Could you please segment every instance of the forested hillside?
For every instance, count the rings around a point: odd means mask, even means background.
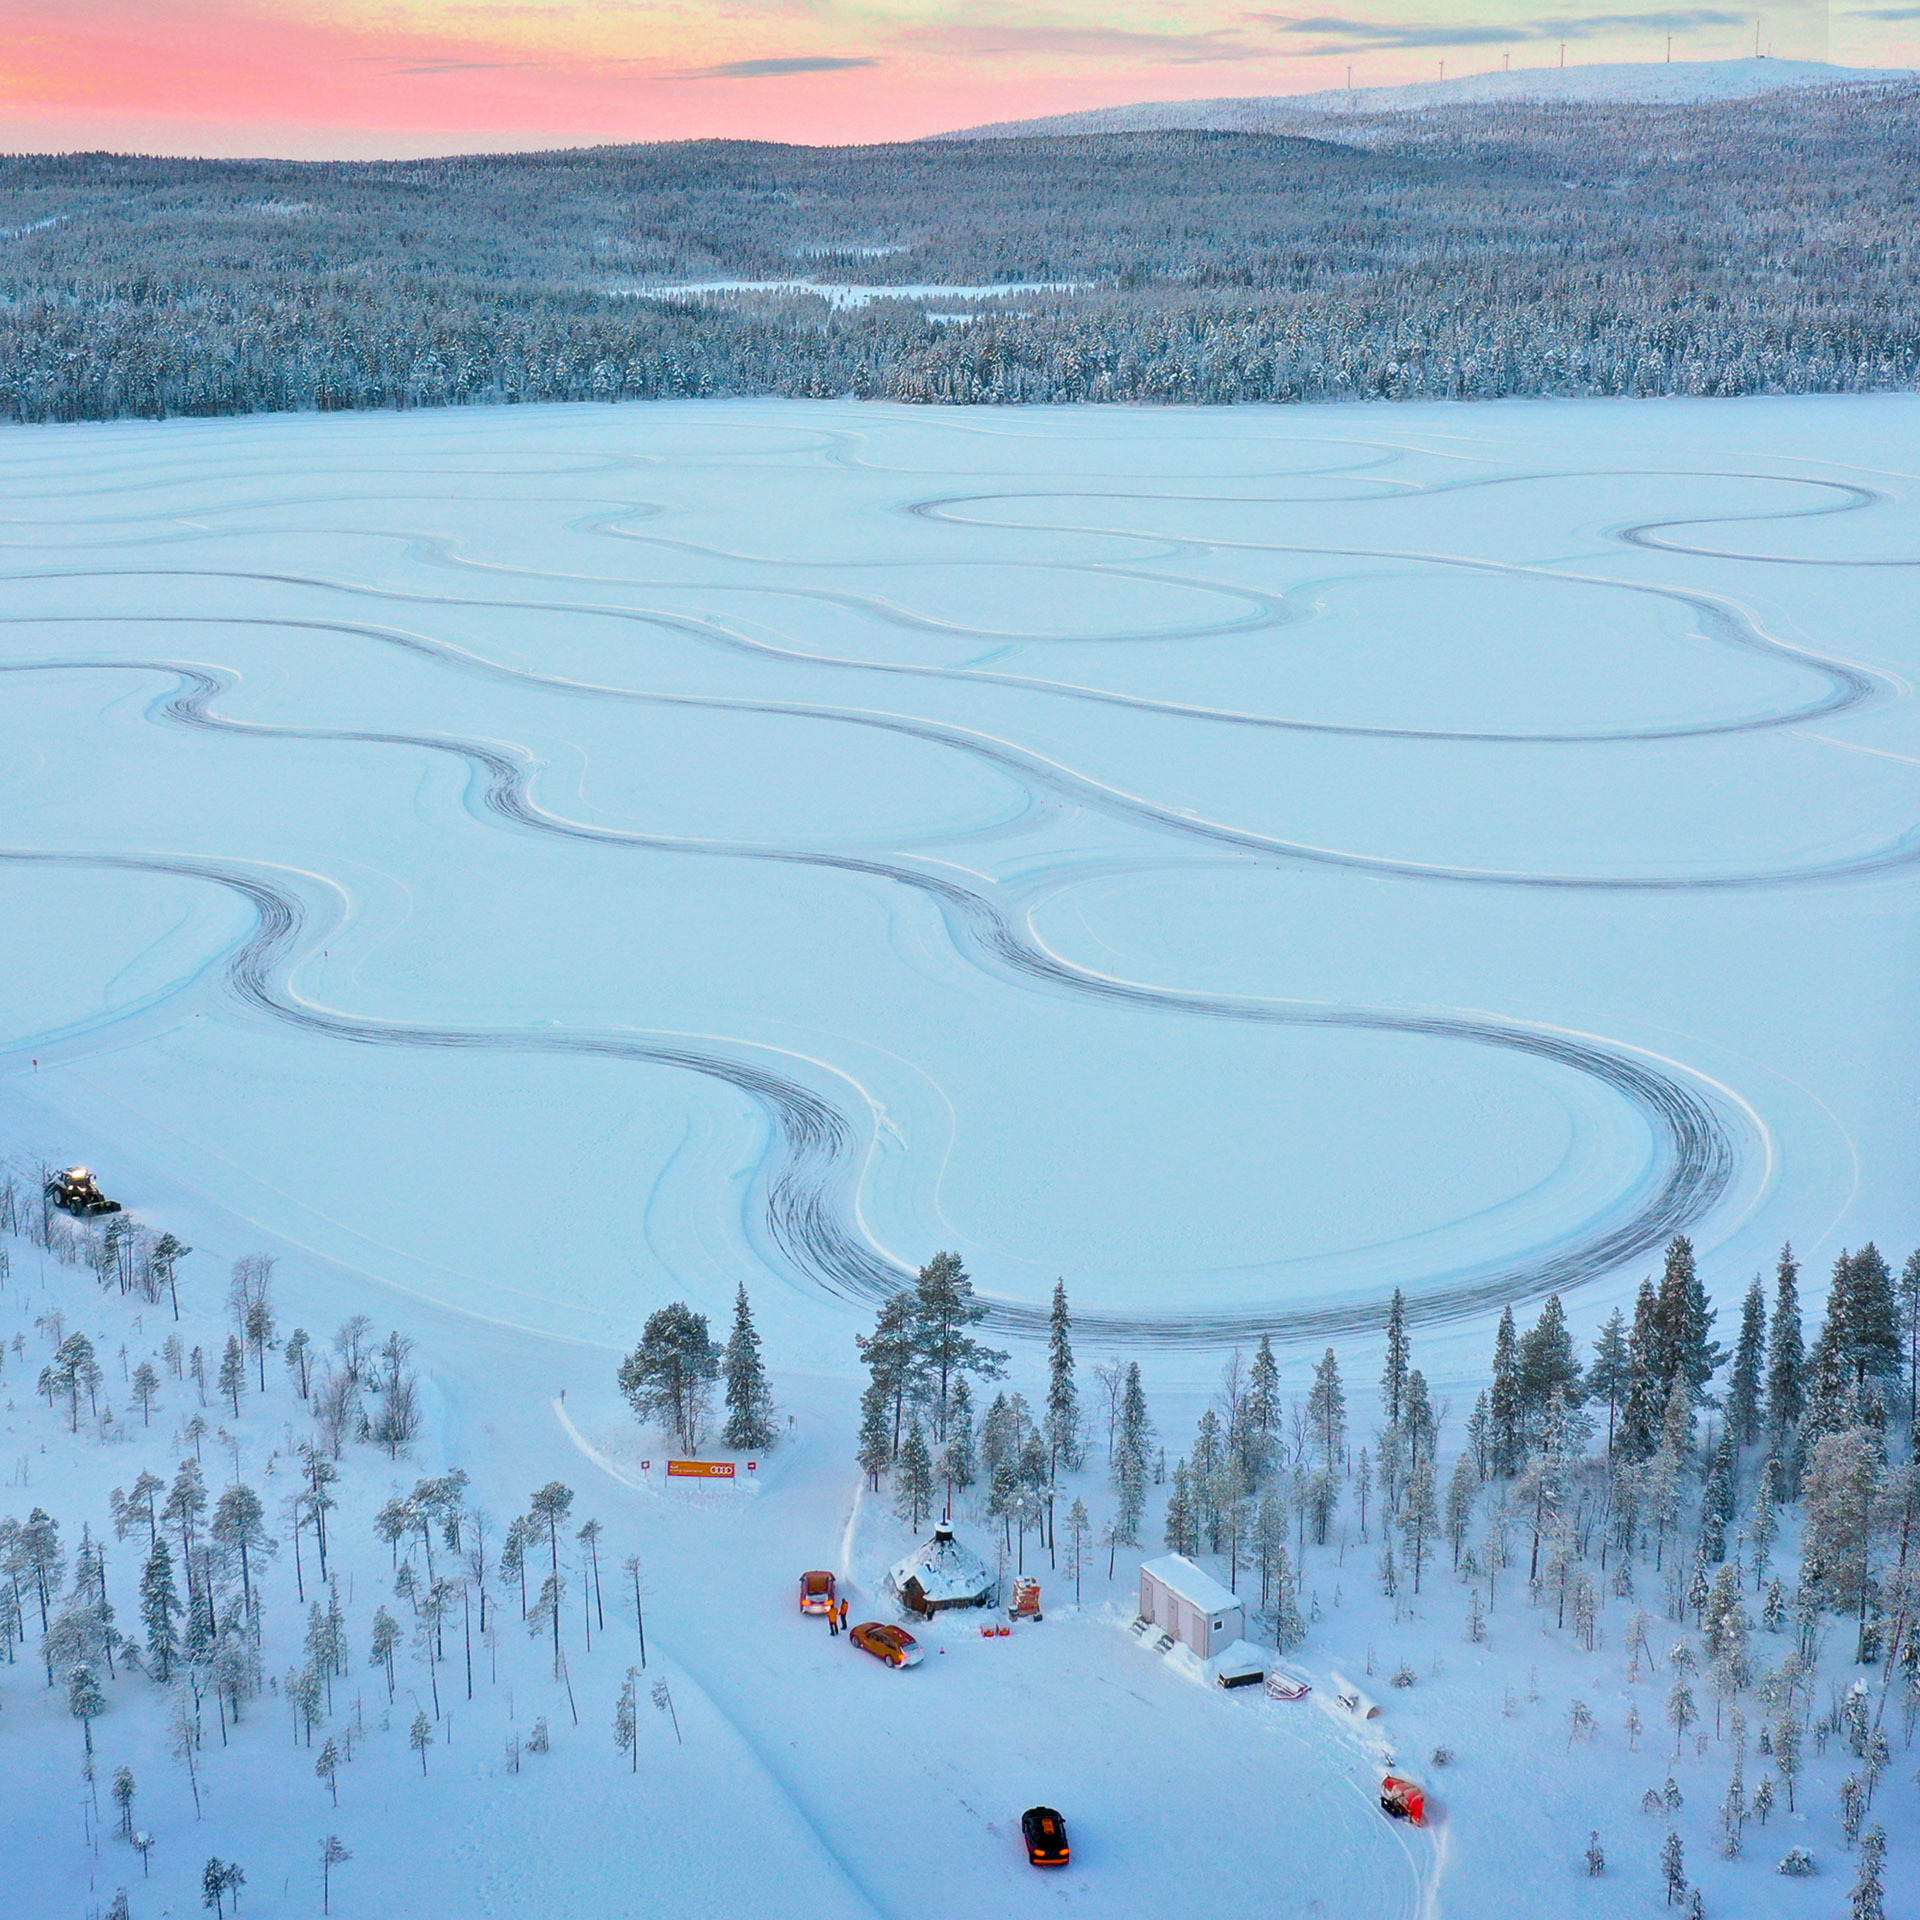
[[[725,393],[862,394],[925,402],[1226,401],[1866,390],[1911,386],[1920,360],[1916,251],[1920,88],[1885,87],[1681,106],[1516,106],[1359,116],[1324,139],[1174,132],[821,149],[714,142],[406,163],[189,162],[89,155],[0,159],[0,413],[21,420]],[[675,283],[799,278],[921,290],[845,308],[803,291],[663,295]],[[926,288],[1039,283],[1055,288],[967,302]]]

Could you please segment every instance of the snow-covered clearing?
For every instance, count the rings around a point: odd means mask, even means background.
[[[8,1829],[7,1914],[77,1916],[126,1883],[137,1914],[194,1911],[207,1854],[247,1866],[246,1914],[316,1912],[318,1837],[347,1841],[334,1910],[351,1915],[754,1913],[893,1914],[1440,1914],[1652,1910],[1659,1828],[1632,1810],[1665,1770],[1656,1691],[1628,1753],[1618,1601],[1601,1655],[1514,1610],[1470,1648],[1450,1578],[1396,1620],[1364,1547],[1308,1549],[1306,1671],[1418,1668],[1379,1734],[1408,1762],[1457,1748],[1432,1836],[1386,1824],[1360,1737],[1320,1713],[1193,1687],[1126,1637],[1132,1554],[1073,1611],[1049,1568],[1047,1622],[992,1641],[949,1619],[914,1672],[888,1672],[794,1610],[795,1575],[836,1566],[868,1609],[908,1537],[852,1467],[857,1329],[937,1246],[965,1257],[1031,1398],[1048,1292],[1066,1275],[1087,1358],[1138,1357],[1171,1458],[1234,1341],[1274,1331],[1291,1395],[1329,1337],[1370,1381],[1385,1294],[1407,1290],[1419,1365],[1454,1402],[1450,1457],[1502,1304],[1560,1289],[1584,1337],[1686,1230],[1723,1310],[1790,1237],[1815,1282],[1841,1245],[1916,1241],[1912,970],[1920,828],[1912,399],[956,413],[763,401],[28,429],[0,439],[0,1152],[91,1164],[146,1223],[184,1238],[182,1337],[217,1357],[227,1264],[271,1252],[282,1332],[365,1314],[418,1340],[428,1419],[411,1458],[348,1449],[339,1545],[365,1739],[331,1809],[282,1702],[264,1698],[204,1774],[204,1825],[134,1678],[94,1726],[103,1768],[135,1767],[154,1868],[84,1829],[78,1730],[25,1651],[0,1677]],[[499,1519],[556,1477],[605,1525],[606,1629],[568,1651],[581,1726],[508,1605],[495,1684],[437,1669],[454,1716],[421,1773],[364,1640],[393,1576],[367,1516],[396,1489],[458,1465]],[[106,1490],[175,1467],[193,1386],[169,1377],[149,1436],[123,1378],[173,1327],[16,1241],[1,1307],[7,1513],[107,1529]],[[744,1279],[793,1432],[747,1485],[667,1491],[612,1382],[647,1312],[684,1297],[721,1327]],[[32,1395],[50,1306],[96,1338],[120,1425],[102,1442]],[[672,1683],[685,1745],[643,1693],[639,1777],[611,1741],[612,1701],[636,1648],[616,1569],[645,1563],[651,1669]],[[290,1474],[303,1411],[278,1361],[232,1421],[246,1475]],[[1838,1885],[1783,1881],[1749,1860],[1698,1863],[1712,1913],[1813,1914]],[[1067,1814],[1076,1864],[1053,1878],[1023,1865],[1017,1816],[1038,1799]],[[269,1569],[268,1675],[300,1660],[289,1550]],[[508,1773],[503,1743],[540,1713],[554,1750]],[[1679,1777],[1704,1821],[1724,1765],[1687,1753]],[[1602,1826],[1617,1871],[1589,1884],[1578,1865],[1588,1826]],[[108,1550],[122,1627],[134,1615],[132,1542]],[[1567,1699],[1579,1692],[1602,1732],[1567,1761]],[[1882,1817],[1912,1825],[1904,1768]]]

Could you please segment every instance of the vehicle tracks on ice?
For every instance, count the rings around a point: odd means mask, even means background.
[[[227,719],[212,710],[234,677],[202,666],[155,660],[9,662],[0,672],[95,671],[173,676],[178,689],[158,704],[161,715],[184,727],[256,737],[395,747],[455,757],[472,774],[471,809],[515,828],[611,848],[820,868],[907,887],[936,905],[958,952],[996,977],[1129,1009],[1258,1026],[1372,1031],[1499,1048],[1572,1070],[1604,1085],[1640,1112],[1657,1144],[1659,1168],[1650,1192],[1621,1219],[1535,1258],[1461,1274],[1417,1294],[1413,1317],[1428,1324],[1470,1317],[1489,1307],[1567,1289],[1654,1249],[1713,1206],[1733,1182],[1737,1157],[1728,1123],[1702,1091],[1654,1062],[1587,1036],[1469,1016],[1253,1000],[1183,992],[1091,972],[1048,952],[1017,919],[983,894],[911,866],[846,854],[655,835],[567,820],[538,805],[529,789],[537,764],[522,748],[435,735],[293,726]],[[861,1145],[855,1121],[828,1096],[758,1062],[659,1036],[440,1028],[356,1017],[297,1000],[284,984],[307,918],[297,891],[251,867],[199,858],[7,851],[0,859],[174,874],[226,887],[252,904],[257,927],[228,960],[227,984],[242,1002],[267,1017],[335,1039],[363,1045],[611,1057],[696,1072],[749,1094],[771,1118],[779,1143],[766,1182],[763,1223],[771,1245],[794,1271],[839,1297],[877,1302],[910,1277],[849,1224],[848,1188]],[[1268,1332],[1283,1339],[1332,1338],[1375,1326],[1384,1303],[1368,1300],[1318,1307],[1281,1306],[1157,1315],[1082,1313],[1077,1322],[1089,1340],[1162,1346],[1216,1346]],[[1012,1334],[1044,1336],[1045,1309],[995,1300],[992,1324]]]

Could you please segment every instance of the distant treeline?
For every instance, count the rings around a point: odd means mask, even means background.
[[[1328,139],[1180,132],[820,149],[719,142],[401,163],[190,162],[91,155],[0,158],[0,413],[17,421],[712,394],[863,395],[924,402],[1234,401],[1874,390],[1913,386],[1920,362],[1920,88],[1890,86],[1691,106],[1517,107],[1365,117]],[[802,276],[896,285],[1073,282],[1072,292],[1018,294],[956,325],[901,299],[838,312],[812,295],[695,301],[633,296],[636,286]]]

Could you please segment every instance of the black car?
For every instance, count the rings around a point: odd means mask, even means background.
[[[1054,1809],[1042,1806],[1028,1809],[1021,1817],[1021,1828],[1029,1862],[1036,1867],[1064,1866],[1070,1859],[1070,1850],[1065,1825],[1061,1815]]]

